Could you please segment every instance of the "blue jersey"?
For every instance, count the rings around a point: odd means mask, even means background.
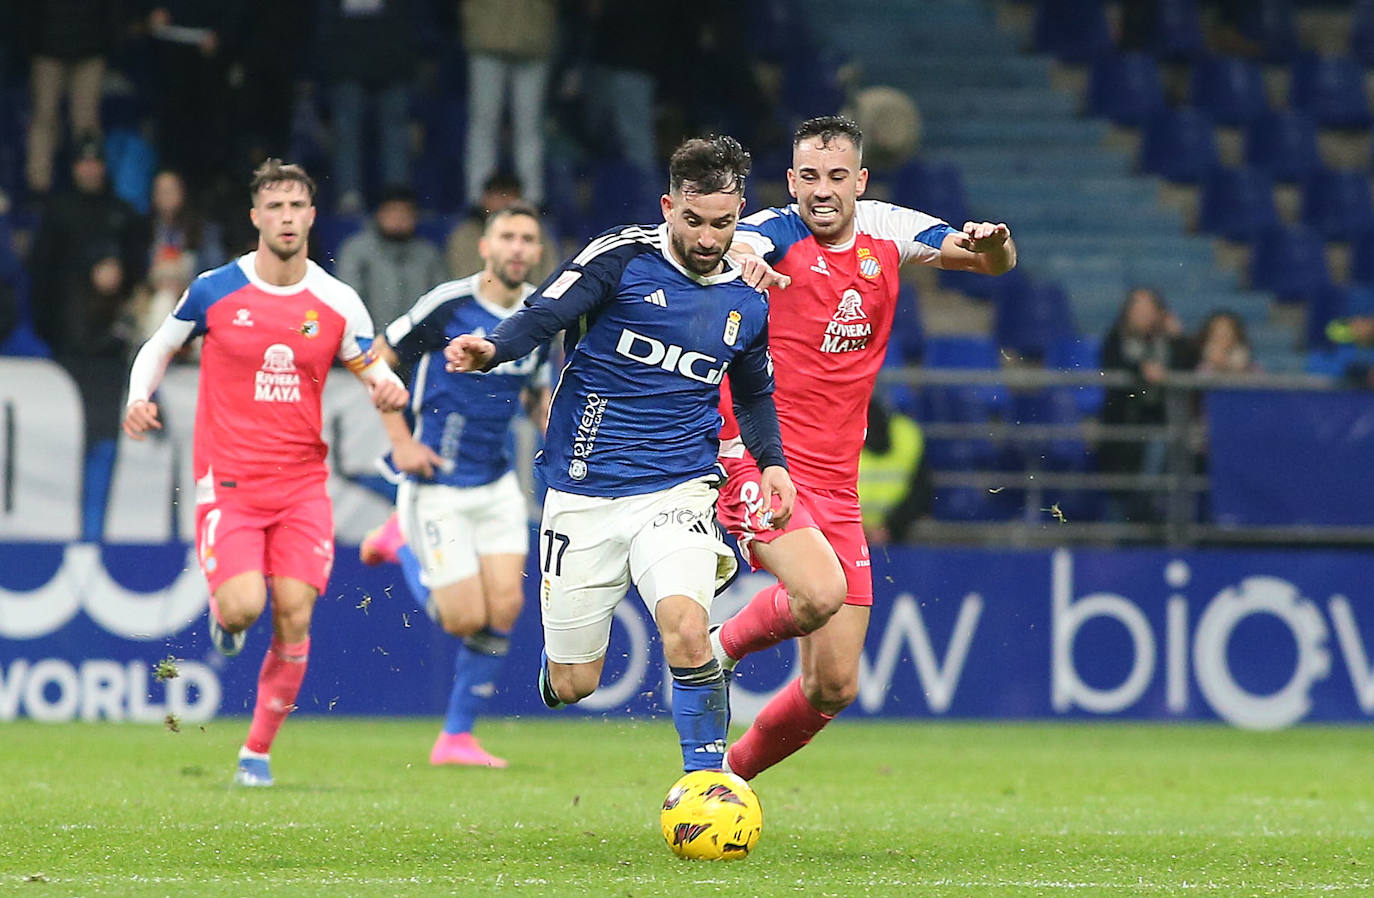
[[[414,437],[436,452],[445,462],[437,467],[431,482],[460,487],[480,486],[494,481],[512,468],[509,426],[514,415],[521,410],[520,396],[523,388],[543,385],[546,343],[481,375],[447,373],[442,351],[450,339],[463,333],[487,334],[515,311],[484,301],[477,292],[481,274],[439,285],[419,299],[413,308],[388,326],[384,335],[403,364],[413,365],[410,408]],[[526,284],[523,295],[527,297],[534,289]]]
[[[566,363],[554,392],[544,447],[536,463],[549,487],[587,496],[613,497],[646,494],[705,476],[723,476],[717,465],[720,385],[728,369],[736,402],[766,401],[770,414],[773,382],[767,347],[767,307],[765,297],[739,280],[739,268],[727,260],[725,272],[705,277],[691,274],[670,255],[667,226],[626,226],[603,234],[552,273],[521,310],[487,336],[497,348],[494,363],[521,356],[562,329],[566,332]]]

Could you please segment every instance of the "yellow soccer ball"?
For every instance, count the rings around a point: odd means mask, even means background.
[[[742,778],[719,771],[695,771],[686,774],[671,787],[663,803],[661,815],[662,833],[667,844],[678,857],[703,860],[741,859],[747,856],[758,841],[762,826],[762,812],[758,796]]]

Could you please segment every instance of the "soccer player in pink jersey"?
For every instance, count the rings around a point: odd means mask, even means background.
[[[710,634],[716,659],[728,670],[746,655],[793,637],[801,638],[801,674],[769,702],[726,756],[726,768],[748,780],[802,747],[857,696],[859,666],[873,598],[869,552],[861,522],[856,480],[869,402],[889,340],[898,292],[900,266],[909,262],[996,275],[1015,267],[1016,251],[1007,225],[970,221],[959,230],[928,214],[884,203],[860,200],[869,175],[862,165],[862,134],[852,119],[828,116],[805,121],[795,133],[793,163],[786,176],[795,205],[761,211],[742,220],[731,251],[745,266],[748,283],[787,287],[771,294],[769,310],[770,346],[775,363],[775,398],[786,455],[798,492],[793,518],[781,529],[768,528],[768,509],[760,498],[758,469],[740,442],[727,397],[722,400],[721,460],[730,478],[717,503],[719,520],[736,536],[749,563],[777,575],[780,582],[761,591],[746,607]]]
[[[361,378],[380,411],[403,409],[409,396],[397,376],[371,350],[374,327],[358,294],[307,259],[307,240],[315,216],[314,183],[302,168],[270,159],[253,173],[251,219],[260,234],[257,250],[199,276],[133,360],[124,429],[135,440],[161,425],[152,395],[170,360],[188,339],[203,334],[194,447],[198,556],[211,592],[209,629],[212,642],[226,656],[236,655],[272,595],[273,636],[262,665],[249,737],[240,752],[234,782],[248,786],[272,786],[268,752],[281,724],[292,709],[305,674],[313,603],[327,583],[334,557],[332,507],[326,492],[326,445],[322,438],[322,390],[335,357]]]

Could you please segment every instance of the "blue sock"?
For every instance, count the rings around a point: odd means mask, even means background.
[[[423,582],[421,565],[417,557],[408,544],[402,544],[396,554],[401,567],[406,584],[422,607],[428,609],[429,589]]]
[[[729,719],[727,686],[718,661],[712,660],[698,668],[671,667],[674,723],[679,733],[685,771],[720,769],[723,764]]]
[[[478,715],[484,711],[494,693],[495,681],[509,650],[509,631],[499,631],[489,627],[461,641],[455,660],[455,676],[443,729],[446,734],[470,732]]]

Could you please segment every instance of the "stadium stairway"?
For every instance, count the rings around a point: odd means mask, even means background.
[[[912,95],[923,117],[922,161],[954,164],[962,171],[970,213],[980,218],[1008,221],[1017,237],[1023,266],[1034,278],[1058,281],[1067,290],[1080,334],[1100,337],[1111,326],[1129,286],[1141,283],[1158,288],[1189,330],[1194,330],[1211,310],[1228,307],[1245,318],[1257,359],[1269,371],[1288,371],[1301,367],[1292,330],[1271,320],[1270,296],[1242,288],[1238,274],[1218,267],[1211,238],[1188,233],[1182,214],[1160,202],[1160,179],[1135,173],[1134,159],[1125,151],[1109,144],[1107,123],[1080,117],[1078,97],[1052,86],[1050,58],[1023,52],[1021,39],[999,26],[996,5],[988,0],[853,0],[847,5],[848,27],[829,31],[830,37],[861,66],[862,83],[892,85]],[[808,11],[820,16],[828,7],[820,0],[803,0]]]

